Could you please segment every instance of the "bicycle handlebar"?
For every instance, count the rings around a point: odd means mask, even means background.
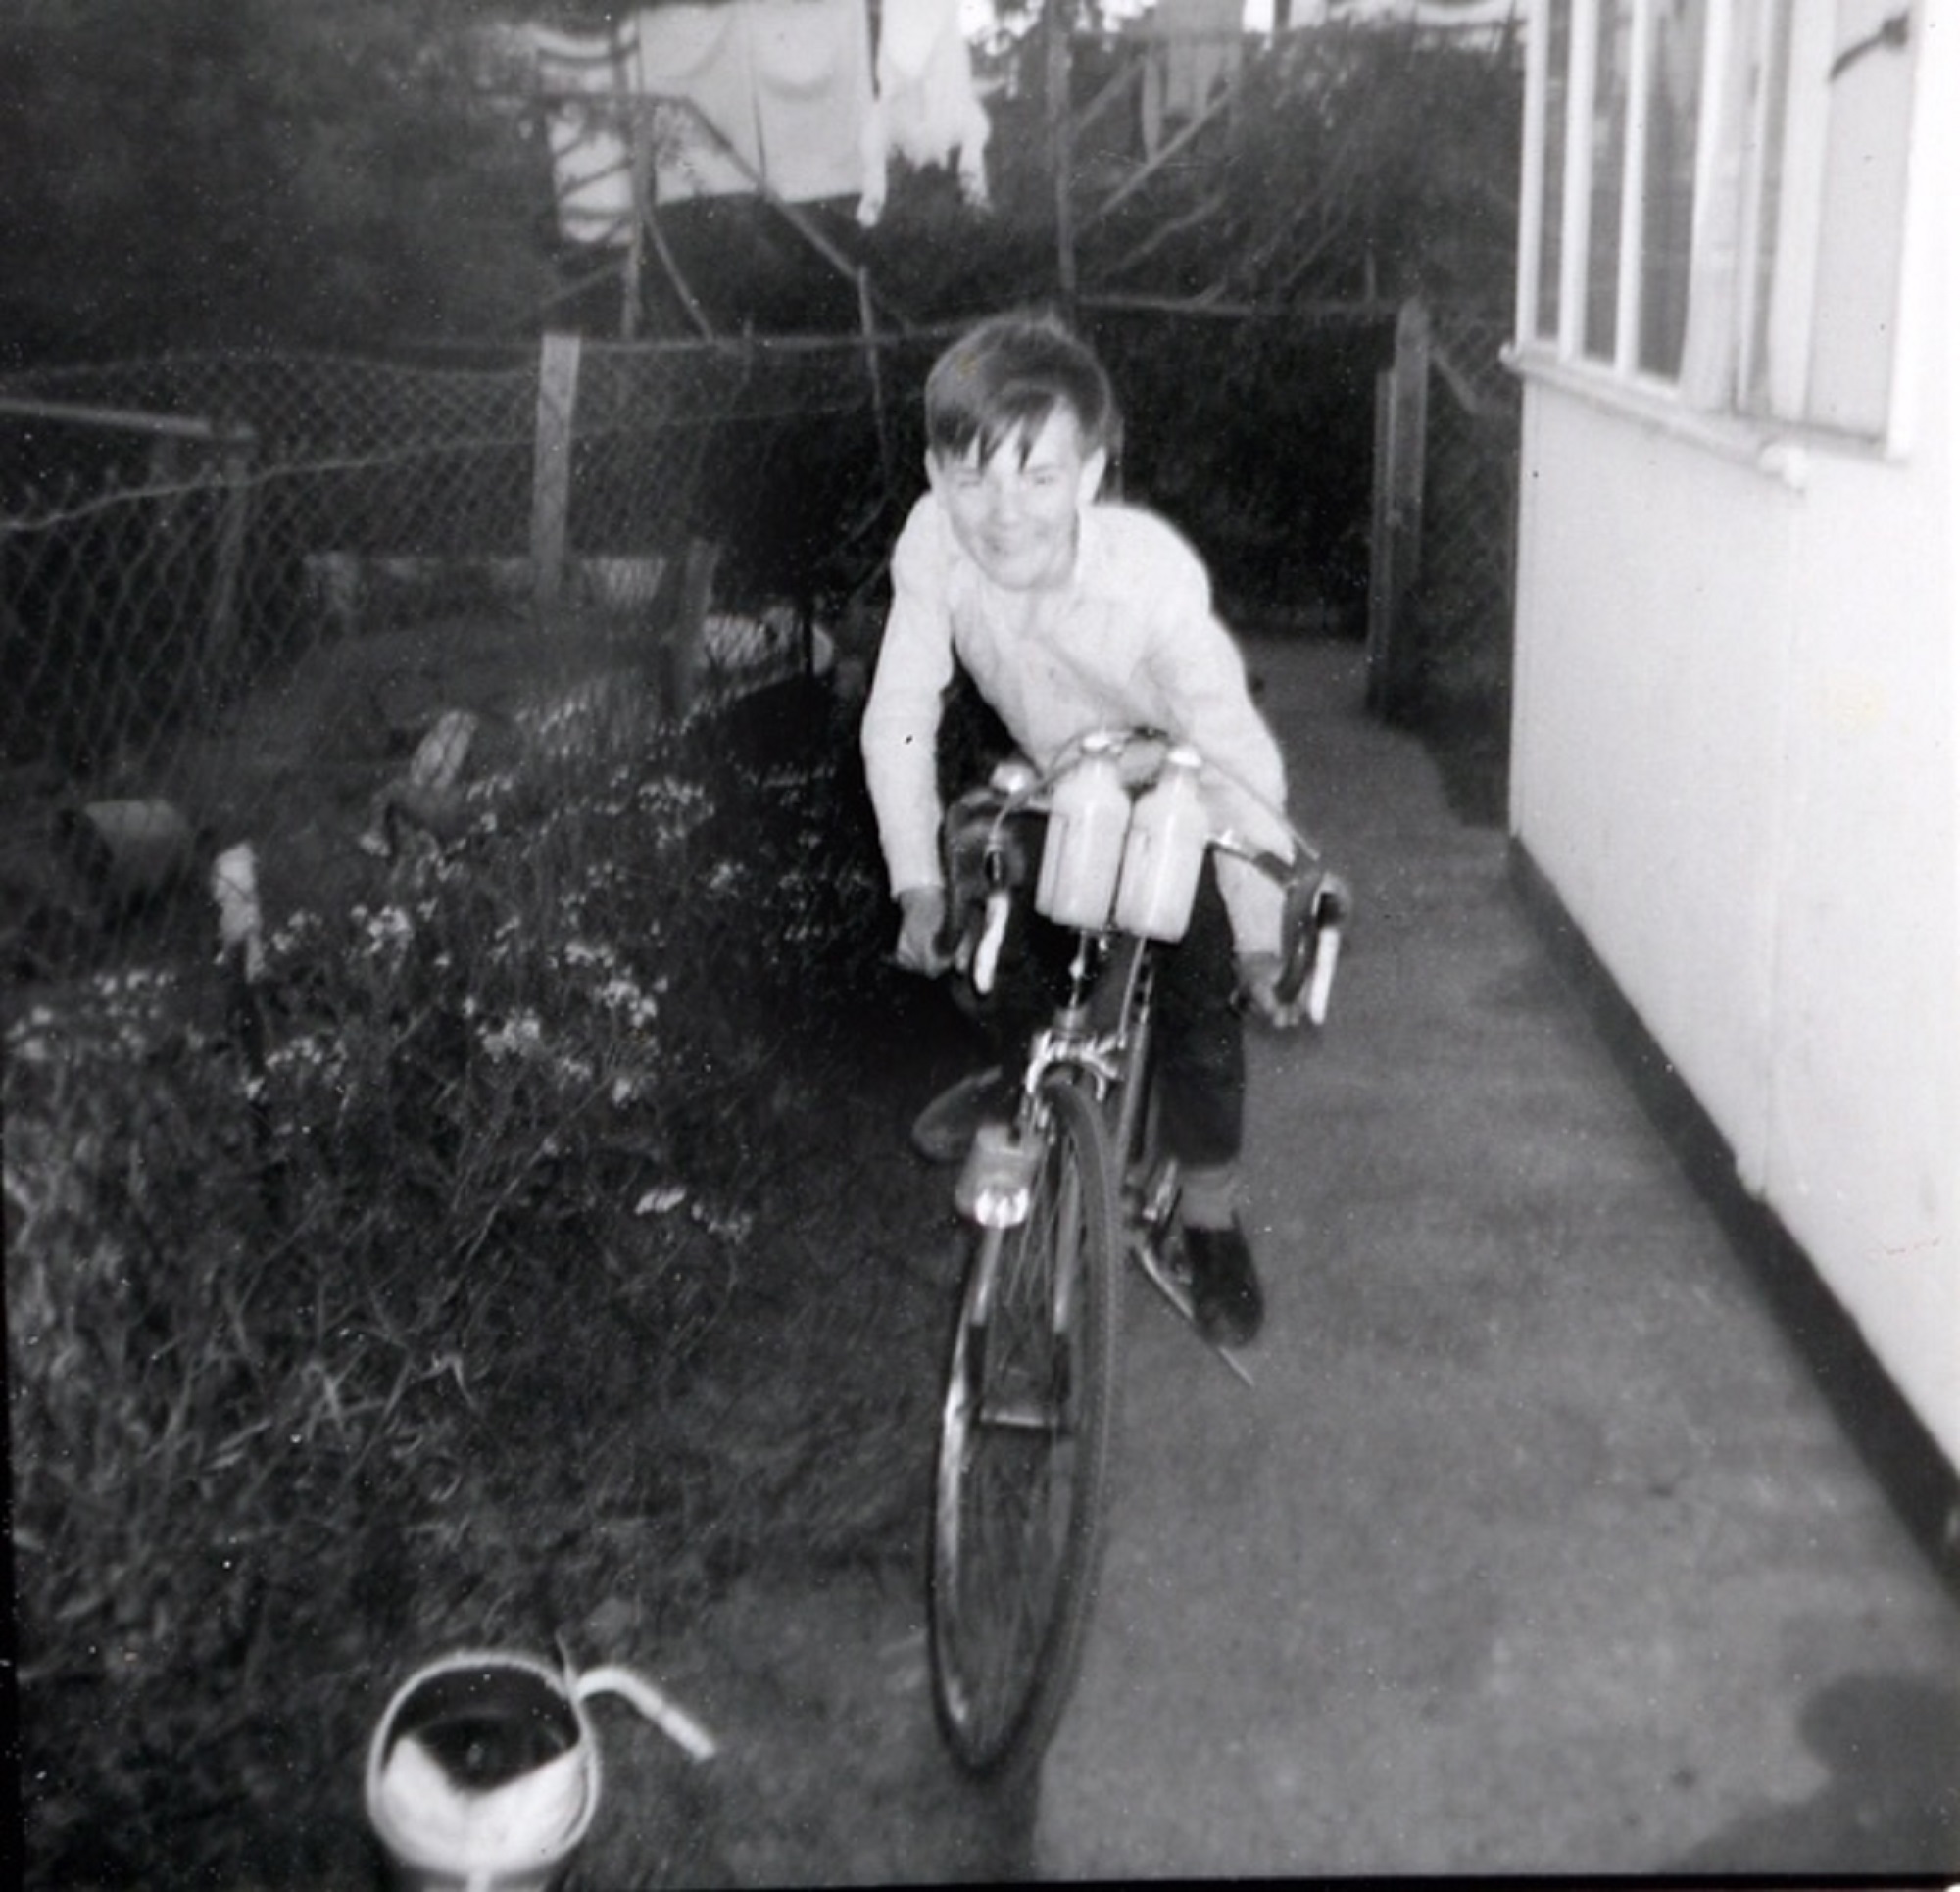
[[[1307,990],[1306,1015],[1316,1027],[1325,1021],[1344,923],[1352,905],[1348,884],[1323,868],[1321,850],[1286,815],[1227,770],[1201,757],[1205,773],[1230,785],[1286,830],[1295,849],[1289,859],[1227,829],[1208,836],[1207,847],[1252,865],[1282,889],[1285,902],[1282,929],[1283,969],[1273,991],[1281,1006],[1291,1006]],[[1144,771],[1126,779],[1135,791],[1154,780],[1175,741],[1168,733],[1149,728],[1120,728],[1087,732],[1073,739],[1045,773],[1019,758],[997,765],[991,787],[998,800],[991,816],[986,856],[991,868],[999,861],[1001,837],[1012,816],[1043,811],[1053,788],[1079,762],[1091,743],[1101,739],[1114,743],[1120,767],[1140,752],[1151,751]],[[974,946],[971,968],[979,991],[987,991],[1008,913],[1007,886],[990,880],[984,923]],[[952,959],[965,931],[961,917],[949,909],[940,942]]]

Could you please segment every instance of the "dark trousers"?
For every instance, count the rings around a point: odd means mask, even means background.
[[[1181,942],[1158,952],[1156,977],[1157,1061],[1162,1128],[1167,1147],[1189,1171],[1236,1162],[1242,1145],[1246,1077],[1244,1018],[1235,1004],[1238,959],[1229,917],[1208,858],[1200,879],[1189,931]]]
[[[1209,857],[1199,884],[1189,930],[1179,943],[1157,948],[1155,989],[1156,1059],[1161,1128],[1166,1147],[1186,1170],[1209,1169],[1236,1162],[1242,1145],[1246,1077],[1243,1018],[1234,1002],[1237,977],[1235,939]],[[975,1008],[999,1060],[1010,1066],[1024,1057],[1031,1034],[1045,1024],[1066,990],[1066,971],[1077,936],[1040,918],[1025,899],[1019,901],[1004,945],[996,992]]]

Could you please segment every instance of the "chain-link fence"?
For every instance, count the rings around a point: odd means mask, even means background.
[[[74,782],[93,781],[212,713],[252,679],[324,638],[529,595],[538,395],[536,362],[447,370],[284,355],[176,360],[18,378],[0,388],[0,606],[10,686],[0,743],[7,770],[49,765]],[[727,537],[719,512],[759,495],[758,469],[794,421],[869,412],[864,351],[849,343],[801,348],[708,344],[663,349],[587,348],[578,389],[564,540],[574,558],[572,603],[643,604],[659,563],[691,536]]]
[[[184,358],[12,377],[0,391],[0,947],[11,982],[99,963],[148,892],[234,834],[259,832],[301,765],[358,820],[357,799],[405,766],[446,709],[512,709],[514,693],[647,670],[672,709],[674,629],[693,612],[699,661],[745,684],[808,664],[824,642],[812,628],[878,577],[922,451],[918,391],[945,332],[579,346],[574,390],[551,386],[548,350],[431,364],[286,354]],[[1342,620],[1367,576],[1350,486],[1368,465],[1366,412],[1352,401],[1388,346],[1383,324],[1204,321],[1101,316],[1096,326],[1131,413],[1133,495],[1180,521],[1205,549],[1228,603],[1278,622]],[[1517,406],[1495,356],[1501,331],[1445,314],[1431,345],[1421,575],[1404,598],[1398,643],[1421,653],[1419,711],[1505,721]],[[563,566],[545,612],[537,555],[553,400],[564,424],[555,532]]]
[[[1378,413],[1377,497],[1370,638],[1370,703],[1384,715],[1421,730],[1439,753],[1460,805],[1481,820],[1501,817],[1507,787],[1521,406],[1515,383],[1499,359],[1509,326],[1500,315],[1449,308],[1406,311],[1398,328],[1396,364],[1382,376]]]
[[[269,750],[354,779],[396,764],[445,705],[417,677],[492,660],[532,679],[594,664],[593,637],[609,634],[608,661],[652,665],[690,607],[706,663],[753,681],[810,661],[814,606],[856,575],[836,521],[878,510],[887,383],[913,402],[931,338],[871,353],[861,338],[582,346],[558,476],[554,610],[540,614],[541,367],[535,355],[437,366],[289,354],[180,358],[12,377],[0,392],[0,940],[12,978],[51,975],[99,956],[80,948],[192,864],[204,830],[253,828],[278,785]]]
[[[1417,631],[1426,651],[1425,691],[1431,714],[1490,718],[1507,723],[1510,699],[1520,407],[1518,388],[1499,359],[1509,328],[1501,319],[1445,309],[1436,314],[1432,352],[1421,570],[1416,589]]]

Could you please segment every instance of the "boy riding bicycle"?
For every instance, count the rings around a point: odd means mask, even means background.
[[[1275,741],[1251,701],[1239,649],[1212,611],[1209,579],[1198,555],[1168,524],[1140,509],[1098,499],[1120,430],[1112,390],[1096,355],[1054,320],[1009,315],[985,322],[944,352],[925,385],[928,492],[913,509],[892,554],[894,599],[861,729],[867,778],[901,922],[899,962],[930,976],[947,969],[947,893],[941,860],[937,744],[945,693],[959,664],[1026,755],[1043,770],[1086,731],[1114,726],[1151,727],[1198,750],[1212,765],[1207,793],[1211,822],[1287,856],[1284,766]],[[1200,1328],[1220,1344],[1243,1345],[1259,1331],[1264,1297],[1236,1207],[1246,1082],[1240,995],[1274,1025],[1296,1024],[1303,1008],[1280,1001],[1282,893],[1253,866],[1209,856],[1187,934],[1162,954],[1158,976],[1158,1077],[1163,1140],[1182,1170],[1181,1214]]]

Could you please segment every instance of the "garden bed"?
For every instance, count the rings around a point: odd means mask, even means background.
[[[888,917],[846,717],[815,685],[787,685],[678,730],[652,713],[614,651],[584,673],[616,678],[595,739],[551,752],[488,745],[458,834],[371,849],[372,800],[430,713],[465,703],[508,730],[520,643],[454,634],[454,649],[364,653],[239,734],[210,811],[233,839],[249,806],[266,884],[264,978],[228,977],[204,956],[108,968],[17,1004],[7,1050],[8,1302],[24,1799],[32,1884],[368,1885],[376,1864],[358,1801],[364,1742],[395,1683],[444,1648],[506,1646],[639,1667],[714,1727],[721,1756],[696,1767],[621,1711],[600,1710],[611,1785],[577,1872],[590,1885],[820,1882],[993,1875],[1012,1854],[1016,1823],[953,1780],[932,1735],[920,1637],[922,1543],[940,1347],[957,1262],[944,1186],[904,1148],[908,1112],[958,1058],[936,995],[882,967]],[[554,691],[568,684],[564,647],[546,653]]]

